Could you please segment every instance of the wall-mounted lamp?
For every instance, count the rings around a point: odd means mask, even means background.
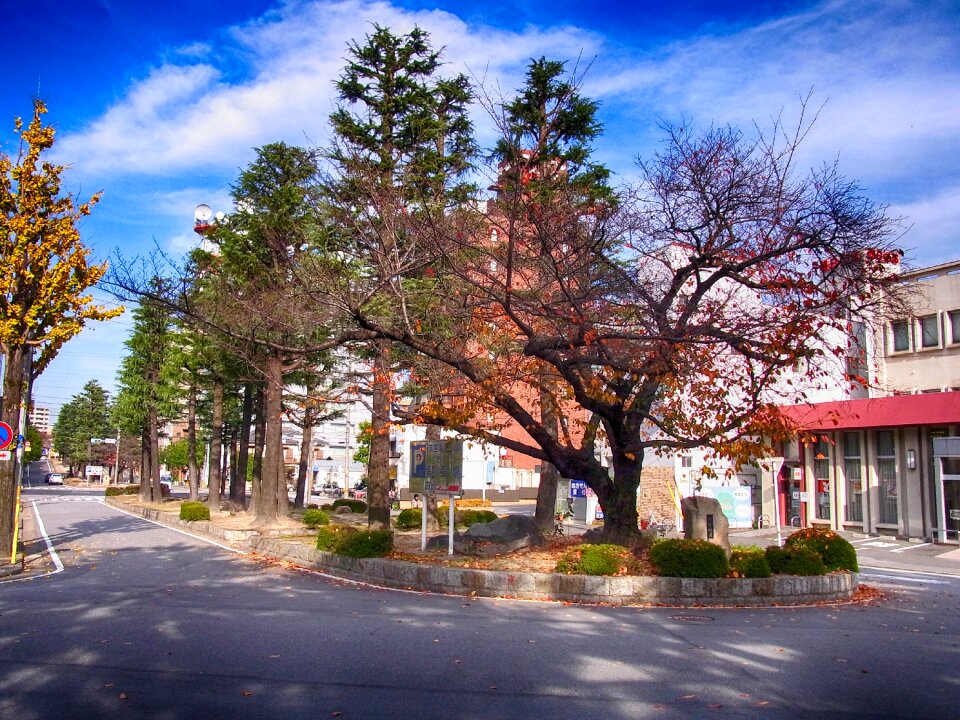
[[[913,449],[908,449],[906,458],[907,460],[907,469],[912,470],[916,470],[916,451]]]

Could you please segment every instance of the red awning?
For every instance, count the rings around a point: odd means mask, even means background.
[[[781,407],[781,412],[805,430],[855,429],[960,424],[960,391],[884,397]]]

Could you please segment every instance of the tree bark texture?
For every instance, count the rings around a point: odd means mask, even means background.
[[[16,487],[15,460],[0,461],[0,563],[8,562],[14,550],[13,545],[16,511]],[[22,346],[2,346],[2,351],[6,353],[6,367],[3,390],[3,418],[16,433],[19,425],[23,388],[22,377],[24,350]],[[14,449],[16,442],[15,438],[7,449]]]
[[[371,441],[367,479],[368,525],[371,530],[390,529],[389,482],[390,385],[389,360],[389,346],[383,342],[375,343],[376,355],[372,393]]]
[[[213,388],[212,416],[210,446],[208,496],[208,503],[211,513],[216,513],[220,511],[221,463],[223,432],[223,420],[224,390],[223,381],[219,378],[214,381]]]

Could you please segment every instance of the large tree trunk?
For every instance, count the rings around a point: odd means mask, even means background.
[[[148,427],[144,426],[141,431],[141,468],[139,486],[139,497],[145,501],[149,501],[151,497],[150,480],[152,476],[153,459],[151,456],[151,447]]]
[[[188,400],[187,431],[189,500],[196,502],[199,498],[199,469],[196,457],[197,442],[196,421],[196,409],[197,393],[196,386],[191,384]]]
[[[150,486],[150,495],[154,501],[158,501],[162,500],[162,487],[160,481],[159,440],[159,423],[156,406],[152,405],[148,410],[148,435],[150,447],[150,457],[152,458],[151,469],[151,475],[149,480]]]
[[[16,513],[16,482],[15,461],[11,460],[0,460],[0,563],[7,563],[14,552],[13,541]],[[23,387],[22,378],[24,351],[22,346],[3,345],[1,350],[6,353],[6,369],[3,388],[3,414],[16,435],[19,425]],[[16,437],[8,449],[15,450]]]
[[[639,519],[637,509],[637,495],[642,467],[642,457],[626,457],[625,454],[614,451],[613,460],[614,477],[613,481],[599,469],[591,485],[597,495],[604,512],[604,523],[602,533],[603,541],[630,546],[635,543],[639,535]]]
[[[253,406],[253,385],[247,382],[244,386],[241,422],[239,430],[236,475],[236,482],[231,487],[231,502],[236,511],[246,510],[246,489],[247,471],[249,459],[249,443]]]
[[[555,466],[548,462],[542,462],[539,482],[535,518],[538,528],[545,534],[552,533],[556,512],[557,491],[559,483],[559,473]],[[541,422],[551,438],[556,439],[558,435],[558,429],[559,419],[549,378],[541,377],[540,401]]]
[[[377,342],[372,398],[371,438],[367,479],[368,526],[371,530],[390,529],[389,474],[390,389],[389,356],[389,345],[384,342]]]
[[[302,509],[305,505],[305,501],[309,496],[309,488],[312,483],[312,478],[308,478],[312,451],[313,427],[309,409],[304,415],[304,426],[302,430],[302,439],[300,451],[294,507]]]
[[[222,380],[216,379],[213,385],[212,421],[210,446],[208,496],[208,505],[212,514],[220,512],[221,464],[223,425],[224,389]]]
[[[282,358],[276,353],[270,353],[267,358],[264,397],[265,440],[262,472],[258,502],[255,508],[255,518],[257,526],[269,526],[275,524],[280,516],[280,505],[283,500],[283,510],[285,515],[287,501],[285,484],[282,480],[283,464],[282,449],[282,391],[283,387],[282,366]]]
[[[259,505],[263,473],[263,462],[266,432],[265,413],[265,393],[262,383],[256,389],[255,407],[256,417],[255,426],[252,493],[252,506],[255,512]]]

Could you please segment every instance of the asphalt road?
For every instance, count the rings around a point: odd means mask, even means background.
[[[960,577],[874,570],[869,581],[887,594],[877,605],[750,610],[585,607],[430,595],[374,589],[258,561],[102,505],[96,494],[68,488],[26,489],[24,503],[37,513],[63,568],[50,556],[26,575],[0,585],[0,718],[482,718],[891,718],[956,718],[960,705],[956,668],[960,659]]]

